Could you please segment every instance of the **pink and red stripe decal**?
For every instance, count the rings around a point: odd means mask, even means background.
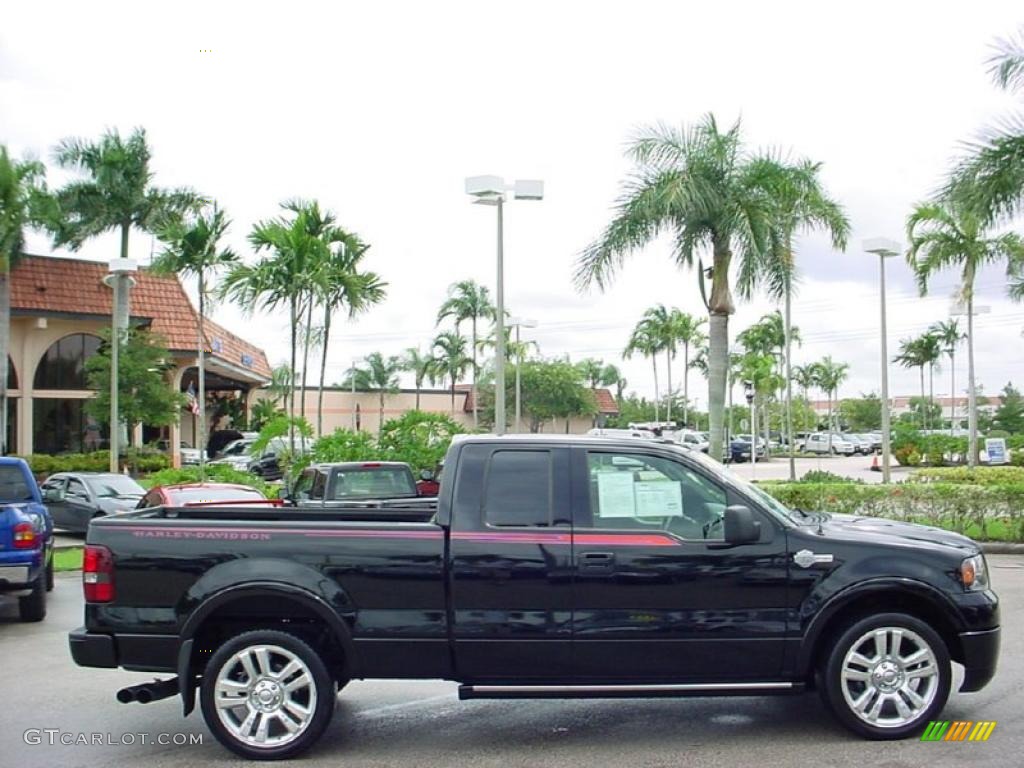
[[[150,526],[126,526],[117,530],[130,531],[135,538],[147,538],[236,541],[267,541],[275,534],[298,535],[314,538],[339,538],[443,540],[444,534],[442,530],[320,529],[294,528],[257,528]],[[680,541],[668,534],[650,533],[581,533],[573,534],[565,532],[489,531],[456,531],[451,534],[452,540],[504,544],[603,546],[613,547],[618,546],[666,547],[681,545]]]

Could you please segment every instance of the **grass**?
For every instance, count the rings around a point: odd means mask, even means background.
[[[53,556],[54,570],[58,572],[80,570],[82,567],[83,551],[81,547],[72,547],[74,548],[60,549],[55,551]]]

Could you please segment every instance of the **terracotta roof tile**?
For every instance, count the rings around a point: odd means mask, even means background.
[[[110,316],[112,309],[112,291],[101,282],[109,271],[106,262],[26,255],[21,258],[11,273],[11,308],[14,312]],[[142,267],[135,276],[136,283],[131,292],[131,314],[133,318],[150,320],[152,332],[162,336],[171,351],[193,351],[196,347],[198,332],[198,315],[177,277],[159,276]],[[238,367],[251,369],[256,375],[269,378],[271,371],[265,353],[207,318],[206,325],[206,351],[214,357]]]
[[[608,389],[604,388],[600,388],[592,390],[595,398],[599,413],[606,414],[615,414],[619,413],[619,409],[616,400]]]

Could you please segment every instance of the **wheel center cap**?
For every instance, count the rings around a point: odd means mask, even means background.
[[[898,687],[902,682],[903,675],[899,666],[891,661],[887,660],[878,664],[873,671],[873,677],[875,682],[880,688],[891,689]]]
[[[281,704],[282,698],[280,686],[275,682],[268,680],[261,680],[254,687],[251,694],[252,703],[260,710],[264,712],[270,712],[279,708]]]

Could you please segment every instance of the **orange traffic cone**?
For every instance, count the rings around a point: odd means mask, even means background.
[[[873,456],[872,465],[871,463],[870,471],[880,472],[881,468],[878,461],[878,455],[876,452]]]

